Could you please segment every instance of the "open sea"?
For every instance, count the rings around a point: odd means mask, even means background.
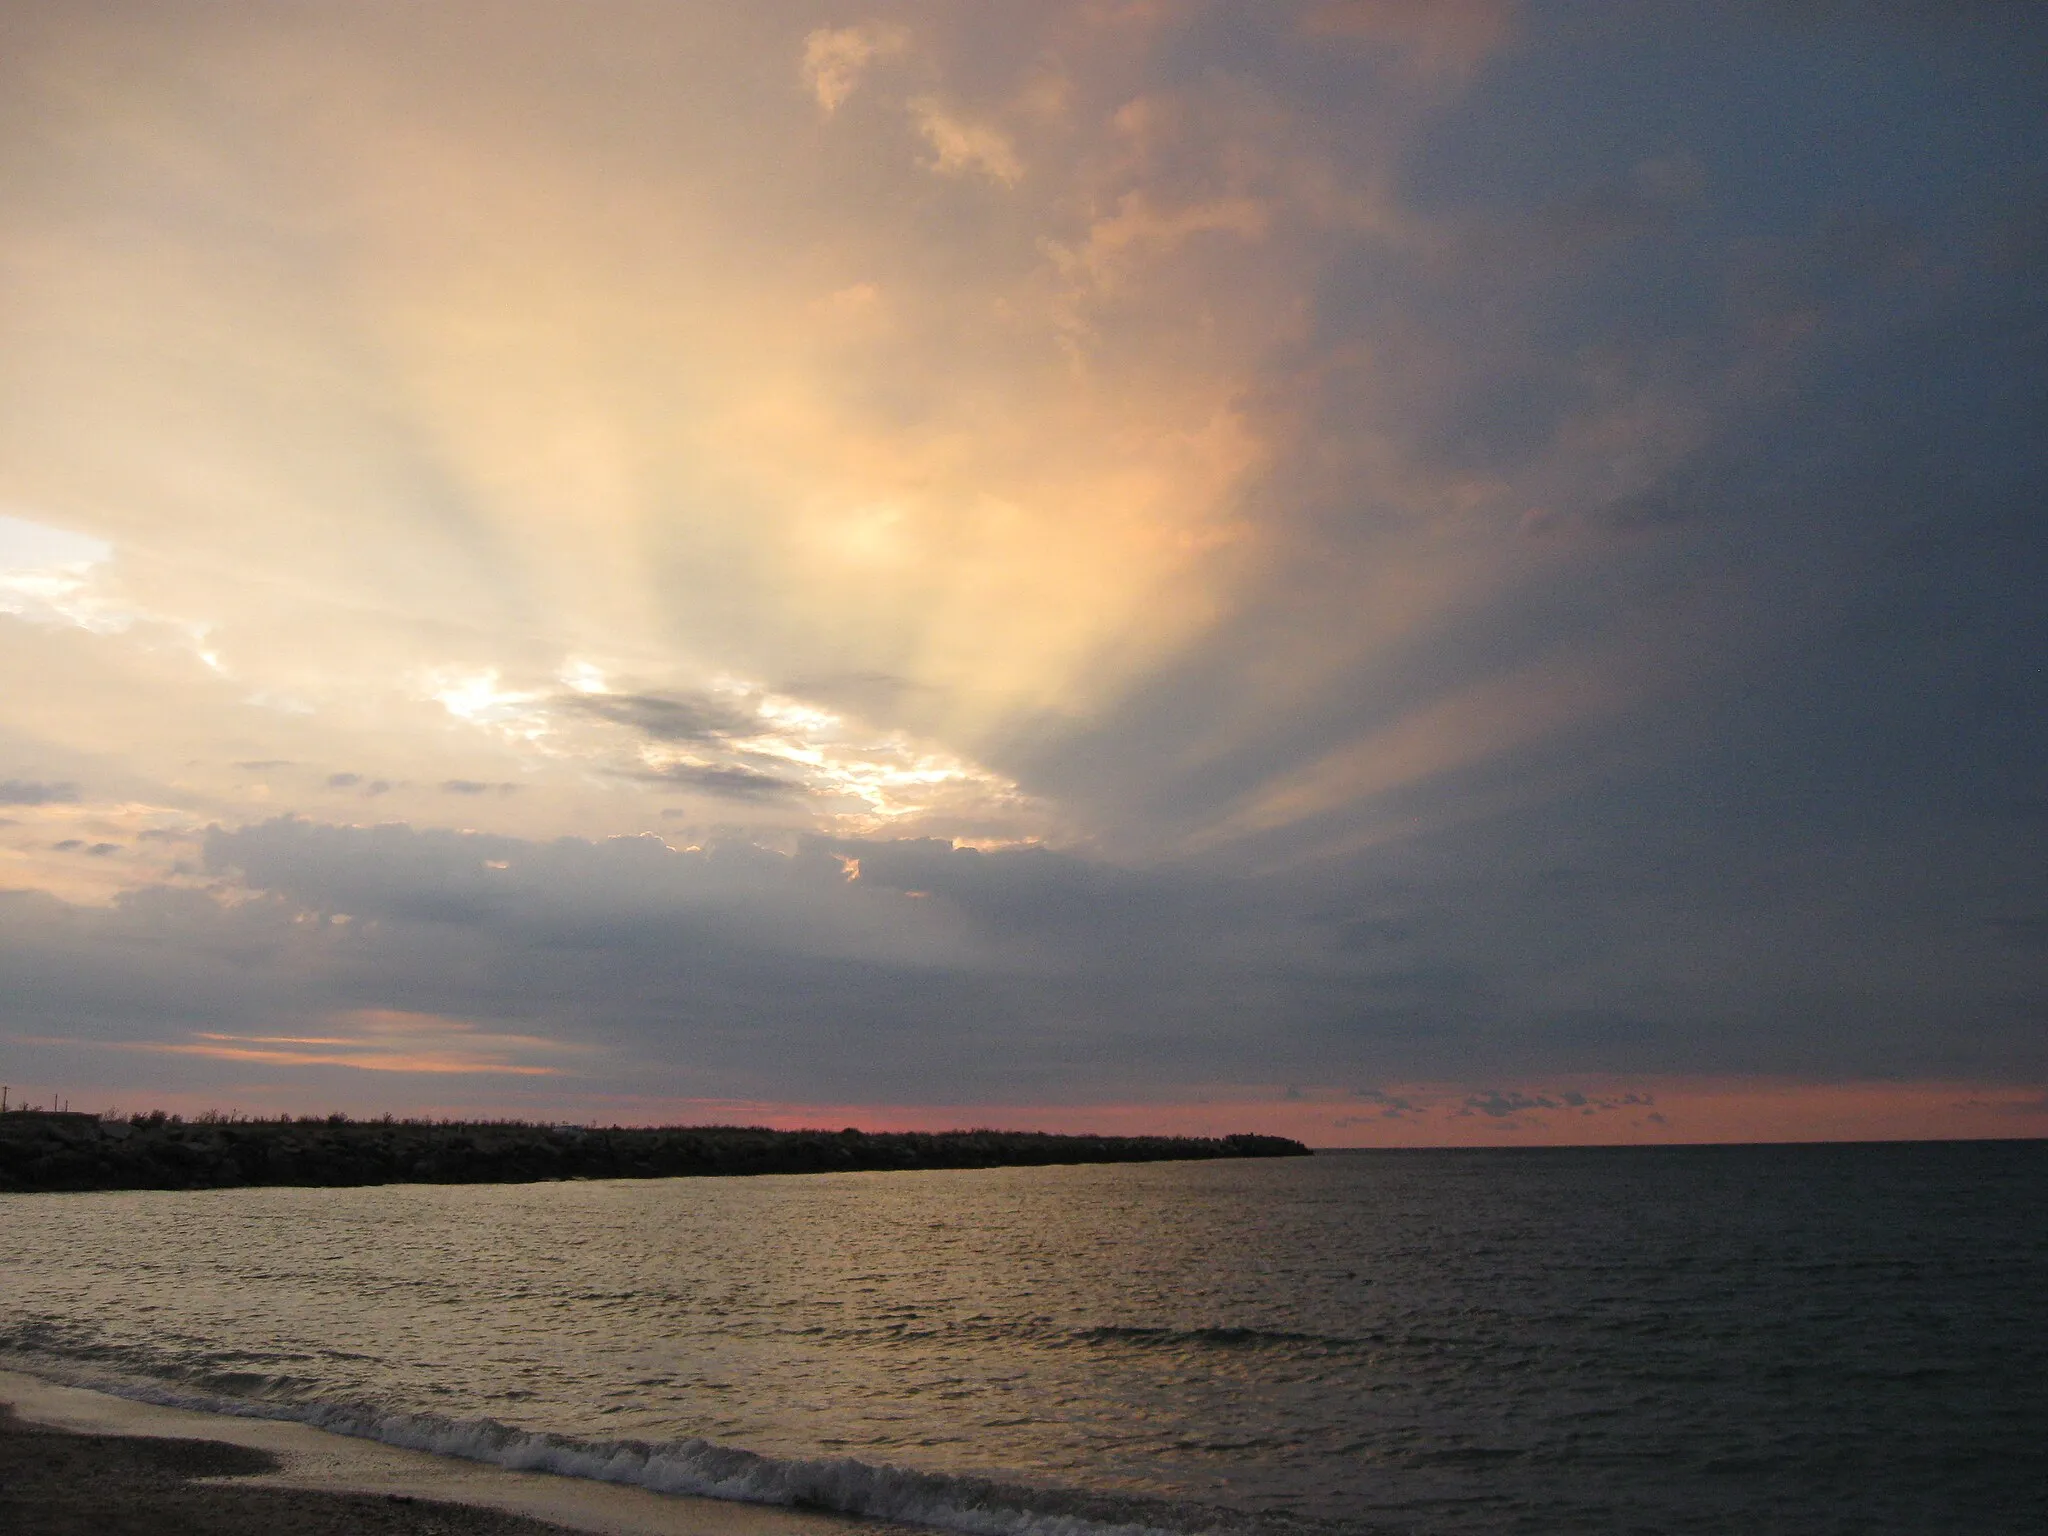
[[[294,1418],[406,1445],[716,1497],[798,1505],[974,1533],[1650,1533],[2027,1533],[2048,1532],[2048,1142],[1341,1154],[1263,1161],[617,1182],[0,1196],[0,1366],[186,1406]]]

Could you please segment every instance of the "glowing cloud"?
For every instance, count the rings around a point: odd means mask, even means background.
[[[336,1066],[364,1072],[412,1074],[547,1077],[559,1075],[563,1068],[516,1060],[517,1055],[562,1054],[562,1044],[534,1036],[493,1032],[466,1021],[432,1015],[383,1010],[366,1010],[334,1015],[330,1022],[346,1032],[325,1035],[235,1034],[200,1031],[184,1042],[137,1042],[132,1049],[274,1067]]]
[[[821,28],[808,34],[804,42],[802,74],[824,114],[831,115],[850,97],[871,62],[877,58],[902,51],[908,37],[902,29],[877,22],[838,29]]]
[[[930,168],[943,175],[977,173],[1009,186],[1024,176],[1024,166],[1008,137],[992,126],[963,119],[933,97],[919,97],[908,105],[917,128],[934,153]]]

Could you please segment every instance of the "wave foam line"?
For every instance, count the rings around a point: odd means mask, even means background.
[[[457,1420],[434,1414],[415,1414],[363,1403],[309,1401],[278,1403],[181,1392],[158,1383],[79,1374],[65,1384],[159,1405],[233,1416],[302,1422],[315,1428],[398,1447],[526,1471],[629,1485],[667,1494],[808,1509],[984,1536],[1223,1536],[1234,1523],[1209,1510],[1200,1526],[1171,1526],[1115,1517],[1113,1499],[1052,1489],[1036,1489],[976,1477],[918,1471],[846,1458],[779,1458],[696,1438],[665,1442],[587,1441],[552,1433],[523,1431],[490,1419]]]

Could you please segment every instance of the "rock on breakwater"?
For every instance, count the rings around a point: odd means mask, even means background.
[[[0,1192],[218,1188],[254,1185],[349,1186],[396,1183],[502,1183],[574,1178],[640,1178],[1019,1166],[1308,1155],[1305,1145],[1285,1138],[1249,1134],[1212,1138],[1068,1135],[985,1130],[869,1133],[720,1126],[605,1129],[510,1122],[440,1123],[396,1120],[203,1118],[189,1122],[159,1113],[120,1119],[30,1111],[0,1114]]]

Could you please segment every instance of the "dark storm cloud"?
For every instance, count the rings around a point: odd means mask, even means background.
[[[852,1091],[877,1097],[1056,1094],[1074,1068],[1128,1075],[1132,1056],[1172,1049],[1194,1070],[1206,1040],[1229,1036],[1224,1000],[1248,1004],[1242,977],[1221,976],[1203,958],[1241,949],[1246,910],[1219,912],[1201,882],[1052,866],[1069,861],[996,854],[958,882],[978,913],[940,894],[915,896],[848,875],[840,843],[780,857],[743,844],[680,854],[649,838],[543,843],[395,827],[346,828],[286,820],[208,836],[208,866],[264,896],[224,907],[179,891],[144,891],[103,912],[32,902],[0,930],[11,983],[3,1020],[12,1032],[66,1009],[84,1040],[146,1040],[195,1018],[212,1030],[258,1018],[315,1020],[329,1010],[380,1008],[513,1020],[627,1063],[611,1086],[832,1095]],[[78,963],[89,952],[107,960],[99,971]]]
[[[1086,725],[1021,731],[998,760],[1030,789],[1089,807],[1099,823],[1169,839],[1229,815],[1328,754],[1472,702],[1473,734],[1546,682],[1594,707],[1559,706],[1555,725],[1408,768],[1396,756],[1356,794],[1259,832],[1248,858],[1294,860],[1525,805],[1568,806],[1595,838],[1607,803],[1685,779],[1670,814],[1748,845],[1760,811],[1776,825],[1907,820],[1938,862],[1943,822],[1969,847],[1985,806],[2020,801],[2048,747],[2048,445],[2038,403],[2048,396],[2048,252],[2024,238],[2048,192],[2048,140],[2038,115],[2040,17],[1996,7],[1951,24],[1947,8],[1809,9],[1794,26],[1765,6],[1658,9],[1617,28],[1567,5],[1517,11],[1512,40],[1403,160],[1404,199],[1432,220],[1430,241],[1405,246],[1362,238],[1331,261],[1297,349],[1275,352],[1259,397],[1304,450],[1275,459],[1255,500],[1299,532],[1298,556],[1274,561],[1271,587]],[[1441,607],[1344,656],[1345,633],[1376,610],[1371,574],[1466,539],[1494,585],[1483,601]],[[1390,453],[1429,470],[1388,495],[1378,466]],[[1472,531],[1490,523],[1531,552],[1496,560]],[[1276,692],[1271,656],[1300,662]],[[1329,121],[1361,109],[1318,97]],[[1306,74],[1274,89],[1317,90]]]
[[[78,798],[78,785],[70,782],[51,782],[8,779],[0,781],[0,805],[19,805],[30,806],[76,802]]]
[[[1039,932],[1091,927],[1113,913],[1126,923],[1139,916],[1168,917],[1166,908],[1178,905],[1176,882],[1153,879],[1064,852],[1030,846],[993,853],[957,847],[945,839],[868,840],[848,839],[819,843],[841,855],[858,858],[861,882],[900,892],[916,891],[941,896],[978,920],[1001,930]]]
[[[393,826],[344,827],[287,819],[207,835],[206,868],[257,895],[226,905],[188,891],[145,890],[104,911],[20,896],[0,927],[0,961],[10,979],[0,1029],[111,1041],[164,1038],[164,1031],[384,1008],[498,1021],[590,1050],[594,1086],[625,1090],[986,1101],[1074,1094],[1077,1070],[1093,1095],[1144,1092],[1165,1082],[1513,1081],[1577,1073],[1879,1075],[2026,1081],[2048,1068],[2037,1015],[2048,955],[1967,918],[1968,882],[1902,846],[1817,858],[1763,841],[1738,850],[1691,826],[1656,826],[1660,795],[1630,810],[1610,806],[1612,847],[1578,847],[1592,873],[1558,884],[1557,841],[1583,839],[1575,816],[1425,837],[1365,866],[1278,877],[1209,863],[1129,869],[1050,849],[965,850],[930,841],[816,840],[787,855],[737,843],[679,852],[650,837],[544,841]],[[1505,1087],[1464,1106],[1480,1117],[1599,1108],[1548,1088],[1524,1105]],[[1359,1093],[1374,1111],[1406,1112],[1394,1095]],[[1914,889],[1874,873],[1919,868]],[[1378,925],[1364,950],[1350,934],[1357,923]]]
[[[1995,918],[1990,920],[1990,929],[2002,942],[2017,946],[2048,946],[2048,914]]]

